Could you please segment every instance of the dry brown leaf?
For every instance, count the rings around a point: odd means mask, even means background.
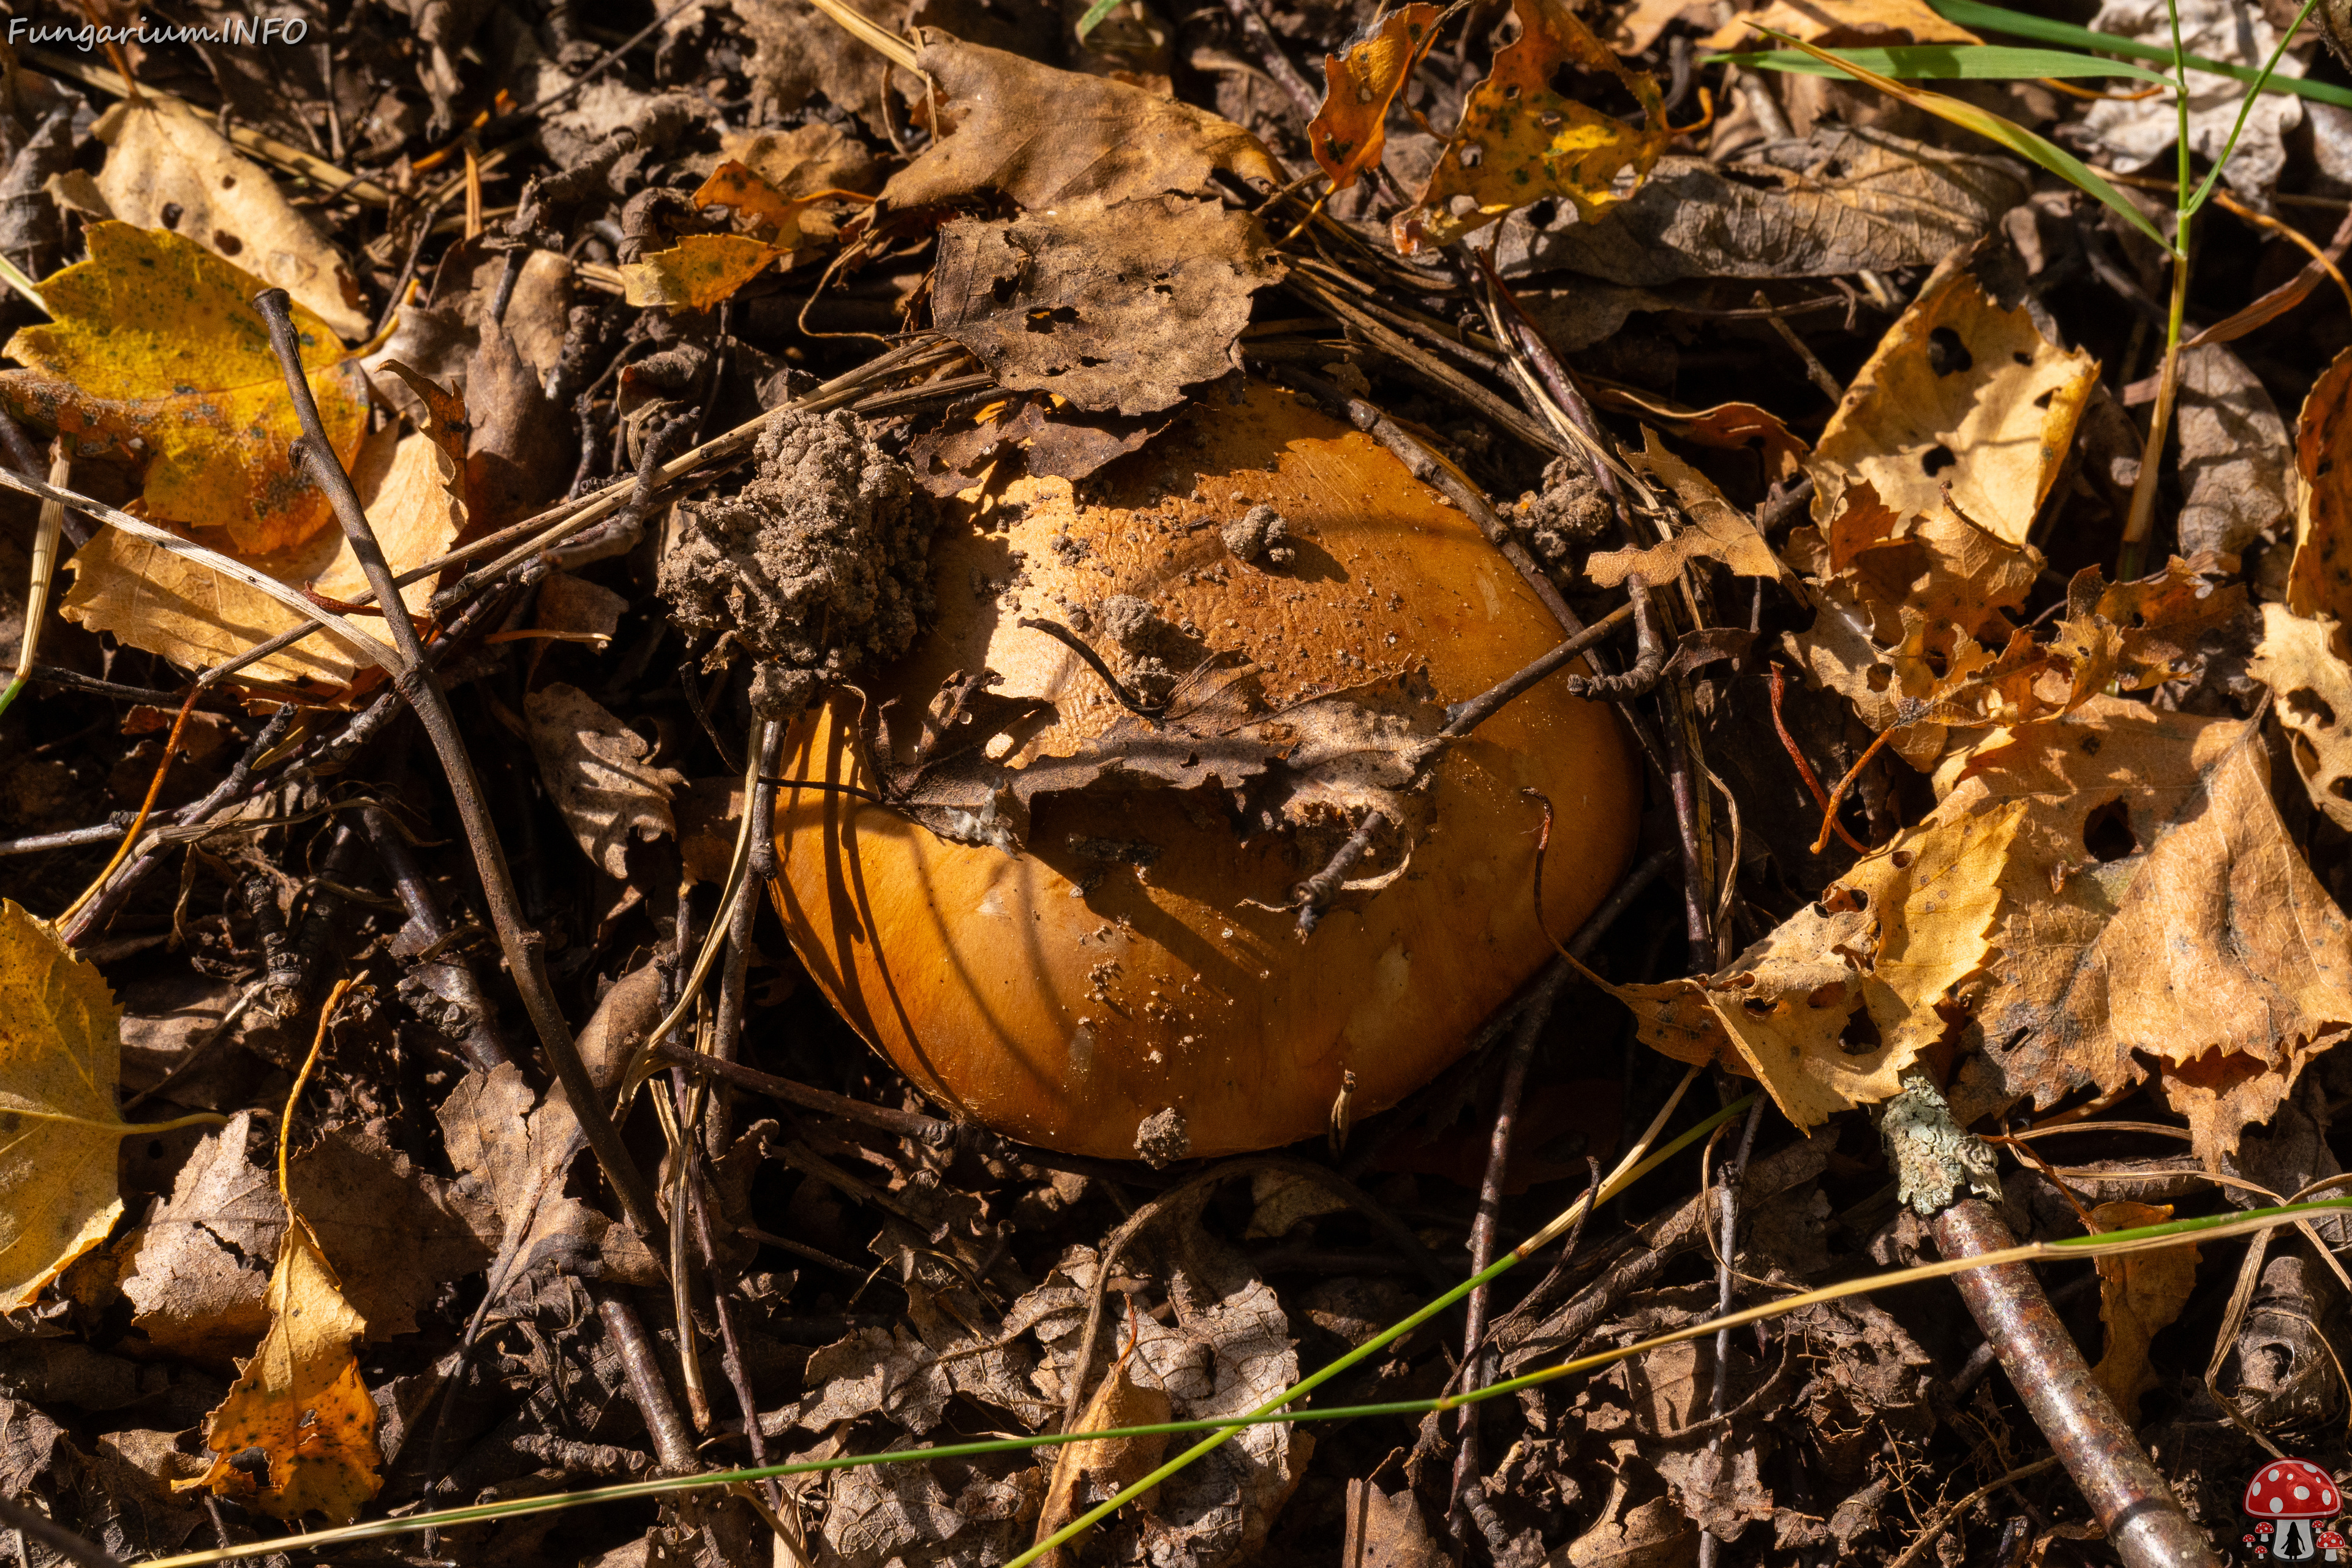
[[[1996,219],[2025,198],[2031,189],[2021,166],[2001,157],[1934,147],[1878,130],[1824,123],[1808,140],[1774,142],[1722,165],[1695,156],[1662,156],[1643,186],[1593,223],[1565,211],[1541,228],[1523,220],[1503,227],[1497,261],[1509,273],[1562,268],[1622,285],[1654,287],[1688,279],[1835,277],[1862,270],[1933,266],[1985,234]]]
[[[314,1510],[337,1523],[350,1522],[382,1486],[375,1437],[376,1408],[361,1379],[354,1345],[366,1333],[366,1321],[344,1301],[337,1279],[307,1224],[289,1213],[268,1290],[269,1330],[206,1425],[206,1445],[217,1456],[205,1476],[173,1484],[178,1490],[209,1489],[281,1520],[295,1521]],[[263,1481],[236,1461],[256,1448],[266,1461]]]
[[[114,218],[142,228],[172,230],[281,289],[344,339],[363,340],[373,331],[373,316],[362,307],[357,279],[317,224],[289,202],[265,169],[242,154],[206,121],[150,104],[123,101],[100,117],[94,132],[110,149],[95,186]]]
[[[1383,1491],[1371,1479],[1352,1478],[1348,1482],[1345,1539],[1340,1561],[1349,1568],[1451,1568],[1453,1558],[1440,1548],[1424,1521],[1419,1502],[1409,1486],[1393,1494]]]
[[[2149,1356],[2153,1336],[2177,1320],[2195,1288],[2200,1249],[2191,1245],[2162,1250],[2097,1258],[2102,1321],[2105,1327],[2105,1352],[2091,1373],[2130,1422],[2136,1423],[2141,1396],[2159,1384]],[[2164,1223],[2172,1217],[2173,1207],[2125,1201],[2103,1202],[2091,1212],[2097,1231],[2102,1233]]]
[[[311,623],[269,596],[150,542],[105,531],[74,555],[75,580],[60,608],[68,618],[190,668],[216,664],[287,630]],[[353,479],[394,573],[403,572],[446,552],[464,524],[464,508],[451,488],[459,476],[430,436],[385,433],[365,444],[353,465]],[[348,599],[367,585],[363,571],[341,531],[331,528],[294,549],[247,557],[249,563],[282,581],[331,599]],[[347,687],[367,660],[332,632],[325,631],[247,668],[256,680]],[[404,586],[401,597],[413,614],[425,612],[435,586],[429,576]]]
[[[806,197],[825,190],[848,190],[870,194],[877,184],[879,169],[873,153],[836,126],[819,121],[782,131],[723,132],[720,137],[720,159],[740,162],[789,198]]]
[[[1642,1039],[1678,1061],[1719,1064],[1759,1079],[1793,1123],[1810,1129],[1841,1111],[1889,1098],[1899,1090],[1901,1076],[1951,1027],[1943,1011],[1991,959],[1991,937],[2012,846],[2026,813],[2018,806],[1911,830],[1857,865],[1837,884],[1714,977],[1613,988],[1635,1010]]]
[[[1932,280],[1886,335],[1853,380],[1806,465],[1816,484],[1811,515],[1839,554],[1841,540],[1893,540],[1943,508],[1945,485],[1964,516],[2011,547],[2024,547],[2035,517],[2056,479],[2100,367],[2087,353],[2063,350],[2042,336],[2023,306],[2001,307],[1967,267],[1952,267]]]
[[[1202,110],[1114,80],[1067,71],[926,30],[917,63],[937,84],[945,103],[949,132],[887,182],[878,205],[894,212],[968,200],[992,190],[1029,212],[1070,215],[1137,198],[1198,193],[1215,169],[1278,185],[1281,178],[1259,141],[1238,125]]]
[[[334,1237],[345,1266],[339,1271],[341,1292],[379,1339],[414,1332],[419,1312],[428,1308],[448,1282],[482,1269],[491,1257],[479,1234],[494,1226],[486,1205],[430,1170],[421,1170],[386,1141],[384,1123],[337,1128],[289,1163],[289,1190],[296,1209],[318,1230]]]
[[[437,1111],[444,1144],[470,1215],[486,1204],[497,1212],[498,1227],[479,1232],[480,1239],[501,1254],[512,1250],[517,1278],[548,1265],[584,1274],[610,1222],[562,1188],[573,1157],[585,1146],[576,1122],[559,1095],[541,1104],[519,1068],[505,1062],[487,1075],[469,1072],[447,1096]]]
[[[1091,1439],[1058,1448],[1034,1539],[1043,1542],[1080,1514],[1117,1494],[1157,1466],[1168,1444],[1166,1435],[1135,1437]],[[1136,1366],[1135,1342],[1130,1338],[1087,1403],[1076,1429],[1086,1432],[1166,1423],[1171,1419],[1171,1399],[1149,1371]],[[1042,1561],[1059,1568],[1075,1562],[1086,1537],[1082,1534]]]
[[[1769,29],[1826,46],[1842,44],[1883,47],[1904,44],[1979,44],[1981,38],[1941,16],[1923,0],[1774,0],[1765,7],[1725,24],[1708,40],[1708,47],[1718,49],[1759,47],[1756,28]]]
[[[256,1264],[274,1253],[283,1228],[284,1210],[268,1173],[247,1155],[256,1119],[247,1110],[203,1140],[175,1177],[172,1194],[131,1237],[137,1242],[132,1268],[121,1287],[133,1309],[133,1322],[151,1342],[167,1352],[225,1367],[232,1354],[253,1343],[267,1330],[267,1279]]]
[[[2352,831],[2352,669],[2333,651],[2339,636],[2338,625],[2326,616],[2304,619],[2281,604],[2263,605],[2263,637],[2248,673],[2272,689],[2276,700],[2275,713],[2291,736],[2291,754],[2313,804],[2339,826]]]
[[[2176,464],[2183,493],[2176,525],[2181,552],[2238,555],[2294,516],[2295,500],[2294,447],[2273,399],[2258,376],[2231,351],[2216,342],[2183,351],[2175,425]]]
[[[976,353],[1006,388],[1050,392],[1087,410],[1139,416],[1181,404],[1186,386],[1215,379],[1237,368],[1231,347],[1249,318],[1252,296],[1281,275],[1255,217],[1206,203],[1163,195],[1064,216],[1038,216],[1008,222],[958,221],[942,228],[932,281],[934,326]]]
[[[2326,616],[2338,626],[2337,653],[2352,655],[2339,630],[2352,613],[2352,348],[2341,352],[2315,383],[2297,417],[2295,457],[2299,479],[2296,541],[2288,580],[2286,605],[2300,616]]]
[[[2027,807],[2005,870],[1991,982],[1979,989],[1964,1039],[1974,1048],[1951,1092],[1963,1123],[2025,1100],[2042,1109],[2081,1090],[2113,1096],[2147,1079],[2187,1122],[2196,1152],[2211,1168],[2233,1151],[2244,1125],[2267,1121],[2313,1057],[2352,1031],[2352,928],[2308,868],[2272,804],[2259,723],[2168,713],[2100,695],[2064,718],[1995,731],[1943,763],[1931,827]]]
[[[1795,588],[1795,577],[1774,553],[1751,520],[1725,500],[1716,485],[1664,446],[1655,431],[1644,426],[1645,450],[1634,460],[1654,479],[1672,491],[1692,525],[1664,542],[1645,549],[1595,552],[1586,560],[1585,574],[1601,587],[1616,587],[1633,574],[1653,584],[1676,576],[1689,561],[1704,558],[1724,563],[1735,575],[1779,580]]]
[[[1620,1517],[1606,1517],[1568,1544],[1559,1558],[1570,1568],[1670,1568],[1695,1560],[1698,1530],[1669,1499],[1661,1496],[1628,1510]]]
[[[116,1179],[119,1139],[143,1129],[122,1122],[114,1105],[120,1070],[120,1010],[98,967],[68,949],[50,927],[11,900],[0,900],[0,1309],[26,1308],[70,1263],[103,1241],[122,1210]]]
[[[646,764],[648,742],[578,688],[558,682],[526,695],[524,719],[531,748],[551,796],[584,853],[614,879],[626,880],[626,847],[633,836],[647,840],[676,834],[669,801],[672,791],[686,781],[676,770]]]
[[[1755,451],[1760,462],[1762,479],[1785,483],[1797,478],[1811,449],[1804,438],[1793,433],[1777,415],[1751,403],[1732,402],[1697,409],[1637,388],[1595,384],[1591,400],[1598,405],[1620,409],[1657,423],[1680,438],[1714,449]]]

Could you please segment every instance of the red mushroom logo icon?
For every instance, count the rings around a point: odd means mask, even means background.
[[[2249,1483],[2243,1502],[2247,1514],[2275,1525],[2270,1544],[2270,1557],[2283,1563],[2318,1561],[2323,1546],[2315,1522],[2334,1520],[2340,1509],[2339,1489],[2328,1472],[2303,1459],[2280,1459],[2263,1467]],[[2342,1538],[2330,1529],[2330,1561],[2343,1547]]]
[[[2345,1537],[2333,1528],[2326,1528],[2319,1532],[2317,1545],[2326,1562],[2332,1563],[2341,1562],[2347,1545]]]

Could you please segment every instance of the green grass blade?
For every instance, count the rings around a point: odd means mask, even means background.
[[[1083,43],[1091,32],[1117,8],[1123,0],[1093,0],[1076,26],[1076,36]]]
[[[2017,37],[2170,64],[2174,56],[2170,47],[1990,5],[1980,0],[1929,0],[1934,9],[1947,19],[1964,27],[2006,33]],[[2285,93],[2352,109],[2352,88],[2296,78],[2273,77],[2262,90]],[[2190,68],[2225,76],[2251,84],[2260,81],[2263,73],[2254,68],[2187,53],[2183,60]]]
[[[1851,48],[1841,51],[1841,58],[1885,76],[1899,79],[2029,80],[2044,79],[2126,78],[2169,87],[2169,78],[2142,66],[2078,52],[2000,46],[1959,46],[1938,44],[1883,48]],[[1780,49],[1704,55],[1700,64],[1726,63],[1753,68],[1822,76],[1843,75],[1839,70],[1795,49]]]
[[[2180,209],[2185,214],[2193,214],[2200,209],[2210,198],[2241,138],[2257,98],[2271,79],[2291,40],[2298,34],[2318,0],[2305,0],[2291,26],[2283,32],[2252,89],[2244,94],[2231,133],[2202,184]]]
[[[1908,85],[1863,67],[1852,59],[1770,29],[1759,28],[1785,44],[1885,94],[1984,137],[2053,174],[2116,213],[2169,254],[2173,247],[2135,204],[2073,154],[2023,126],[1959,99]]]

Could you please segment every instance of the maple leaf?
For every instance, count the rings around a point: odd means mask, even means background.
[[[224,1120],[210,1113],[146,1127],[121,1122],[113,1101],[120,1075],[121,1013],[99,969],[66,948],[50,928],[11,900],[0,900],[0,1309],[25,1308],[73,1261],[104,1240],[121,1211],[117,1178],[117,1143],[125,1135]]]
[[[1648,74],[1628,69],[1560,0],[1513,0],[1521,35],[1497,53],[1488,77],[1471,91],[1456,129],[1414,204],[1391,221],[1393,243],[1405,255],[1452,242],[1522,206],[1548,197],[1569,200],[1583,221],[1591,222],[1622,199],[1612,187],[1626,169],[1645,176],[1669,137],[1660,89]],[[1630,125],[1554,89],[1555,79],[1579,70],[1605,75],[1631,92],[1643,111],[1644,124]],[[1458,214],[1456,198],[1467,196],[1470,208]]]
[[[1326,95],[1307,131],[1311,153],[1336,191],[1350,188],[1365,170],[1379,163],[1384,148],[1389,109],[1417,64],[1435,40],[1439,6],[1415,1],[1386,15],[1341,55],[1325,57]]]
[[[89,258],[45,279],[41,288],[54,321],[18,330],[5,350],[26,367],[0,374],[0,405],[43,430],[69,437],[79,457],[116,458],[142,468],[145,515],[189,530],[226,530],[233,553],[246,555],[296,546],[331,522],[330,506],[293,455],[300,429],[264,323],[249,303],[263,280],[176,234],[103,221],[88,227]],[[364,433],[369,394],[364,373],[343,344],[314,314],[298,305],[293,310],[307,375],[336,457],[349,465]]]

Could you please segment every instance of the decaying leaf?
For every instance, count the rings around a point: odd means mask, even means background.
[[[283,1229],[284,1207],[267,1172],[247,1156],[257,1120],[246,1110],[201,1142],[175,1178],[169,1198],[150,1212],[144,1224],[131,1235],[137,1247],[121,1289],[133,1309],[133,1324],[159,1349],[226,1368],[231,1356],[255,1342],[267,1328],[267,1280],[257,1262],[273,1255]]]
[[[271,1326],[206,1427],[206,1445],[217,1456],[205,1476],[174,1484],[177,1490],[205,1489],[240,1500],[278,1519],[292,1521],[315,1511],[338,1523],[349,1522],[382,1486],[375,1436],[377,1410],[361,1379],[354,1345],[366,1332],[367,1323],[344,1300],[336,1276],[306,1223],[290,1210],[268,1293]],[[264,1479],[236,1462],[257,1448]]]
[[[360,307],[357,279],[313,220],[288,200],[264,168],[237,152],[220,132],[193,114],[147,102],[123,101],[100,117],[94,132],[110,149],[95,184],[113,218],[141,228],[171,230],[286,290],[299,304],[345,339],[362,340],[372,331],[372,316]]]
[[[728,299],[789,250],[745,235],[708,234],[683,236],[676,247],[646,255],[643,259],[621,268],[627,304],[643,307],[662,306],[677,310],[706,310]]]
[[[1391,220],[1392,238],[1402,253],[1447,244],[1540,199],[1565,199],[1588,224],[1622,200],[1615,185],[1629,169],[1637,182],[1654,163],[1669,134],[1660,90],[1648,74],[1629,70],[1560,0],[1513,0],[1520,36],[1496,54],[1490,75],[1472,91],[1455,132],[1413,205]],[[1554,84],[1580,70],[1607,76],[1633,95],[1645,118],[1639,127],[1601,112],[1557,89]]]
[[[1585,574],[1601,587],[1615,587],[1631,575],[1639,575],[1647,583],[1663,583],[1678,574],[1684,563],[1699,557],[1721,562],[1738,576],[1776,579],[1794,586],[1794,578],[1771,550],[1751,520],[1728,504],[1712,482],[1662,445],[1655,432],[1644,426],[1645,447],[1638,460],[1643,469],[1673,493],[1693,525],[1663,543],[1640,550],[1597,552],[1587,559]]]
[[[2227,346],[2210,343],[2181,353],[2181,382],[2175,418],[2176,464],[2184,495],[2175,526],[2182,552],[2238,555],[2290,520],[2298,490],[2294,472],[2294,447],[2273,399],[2258,376]]]
[[[2101,695],[2064,718],[1992,732],[1938,770],[1944,797],[1927,826],[2027,804],[2006,872],[1991,983],[1976,996],[1965,1037],[1972,1047],[1951,1093],[1963,1121],[2029,1099],[2039,1109],[2086,1088],[2104,1097],[2149,1080],[2186,1123],[2208,1168],[2234,1150],[2242,1127],[2268,1121],[2310,1060],[2352,1030],[2352,928],[2304,862],[2272,803],[2258,723],[2169,714]]]
[[[120,1010],[97,967],[67,949],[49,927],[11,900],[0,900],[0,1305],[11,1310],[31,1305],[43,1287],[106,1237],[121,1211],[116,1171],[118,1140],[141,1129],[121,1122],[114,1100],[120,1069]]]
[[[1364,170],[1379,164],[1386,138],[1386,122],[1391,105],[1418,62],[1435,40],[1440,7],[1416,0],[1381,16],[1363,37],[1349,44],[1343,54],[1325,56],[1326,94],[1308,129],[1310,151],[1336,190],[1350,189]]]
[[[576,1122],[558,1094],[542,1103],[515,1065],[505,1062],[488,1074],[468,1073],[444,1100],[437,1113],[450,1163],[461,1173],[458,1193],[478,1206],[485,1201],[497,1212],[500,1228],[481,1239],[495,1244],[500,1255],[511,1251],[517,1278],[551,1265],[587,1273],[608,1220],[562,1189],[565,1172],[584,1144]]]
[[[308,621],[279,601],[150,542],[107,531],[93,538],[70,562],[75,579],[60,607],[67,618],[191,668],[215,664]],[[363,444],[352,466],[353,480],[391,569],[398,574],[446,552],[464,527],[463,471],[429,434],[387,432]],[[329,528],[289,548],[245,556],[249,563],[282,581],[330,599],[349,599],[367,586],[365,573],[341,529]],[[247,667],[254,679],[337,688],[347,687],[367,660],[338,635],[325,631]],[[435,585],[428,576],[404,586],[401,598],[414,615],[425,611]]]
[[[2299,478],[2296,541],[2289,575],[2286,604],[2299,616],[2326,616],[2340,627],[2352,614],[2352,348],[2340,353],[2314,384],[2297,420],[2295,459]],[[2352,646],[2339,639],[2337,651],[2352,655]]]
[[[1112,79],[1067,71],[928,31],[917,61],[945,98],[950,132],[888,181],[879,205],[896,212],[966,200],[993,190],[1028,212],[1069,214],[1140,197],[1195,194],[1216,169],[1277,185],[1282,179],[1255,137],[1216,115]]]
[[[1812,513],[1841,563],[1866,542],[1900,537],[1909,521],[1937,512],[1948,484],[1951,501],[1968,518],[2009,546],[2024,547],[2034,518],[2053,484],[2100,367],[2088,353],[2063,349],[2043,336],[2022,304],[2004,308],[1968,267],[1954,267],[1931,282],[1879,343],[1825,428],[1807,466],[1817,484]]]
[[[2092,1374],[2130,1420],[2136,1420],[2141,1396],[2159,1384],[2149,1357],[2153,1335],[2177,1320],[2194,1289],[2200,1250],[2193,1246],[2099,1258],[2100,1315],[2105,1329],[2105,1347]],[[2091,1215],[2101,1233],[2158,1224],[2173,1217],[2171,1205],[2115,1200],[2096,1205]]]
[[[1866,270],[1932,266],[1981,236],[2031,190],[2022,167],[2003,157],[1930,146],[1878,129],[1823,123],[1807,139],[1770,142],[1720,165],[1699,157],[1662,156],[1641,187],[1591,223],[1565,211],[1544,227],[1517,221],[1501,230],[1497,261],[1508,271],[1562,268],[1622,285],[1654,287],[1686,279],[1830,277]]]
[[[669,801],[672,791],[686,781],[677,770],[646,764],[646,741],[579,689],[559,682],[526,695],[524,721],[543,782],[583,852],[614,878],[626,879],[626,847],[633,836],[648,840],[676,834]]]
[[[1052,393],[1087,411],[1141,416],[1181,403],[1185,386],[1215,379],[1236,368],[1230,347],[1249,318],[1252,296],[1281,275],[1255,216],[1179,197],[1161,195],[1063,216],[1034,216],[1011,222],[958,221],[942,229],[932,285],[934,325],[974,352],[1007,388]]]
[[[1169,1440],[1164,1436],[1098,1439],[1068,1445],[1057,1450],[1034,1538],[1044,1541],[1082,1513],[1108,1500],[1157,1466]],[[1076,1430],[1089,1431],[1161,1424],[1171,1419],[1172,1405],[1168,1392],[1154,1381],[1149,1369],[1136,1366],[1135,1342],[1130,1339],[1089,1399]],[[1075,1561],[1083,1535],[1045,1560],[1058,1567]]]
[[[2340,636],[2336,623],[2326,616],[2305,619],[2280,604],[2263,605],[2263,637],[2248,673],[2272,689],[2278,721],[2289,731],[2294,762],[2314,805],[2340,826],[2352,831],[2352,671],[2334,650]]]
[[[1642,1039],[1677,1060],[1724,1065],[1759,1079],[1794,1123],[1808,1129],[1854,1105],[1874,1103],[1897,1093],[1901,1076],[1951,1027],[1944,1011],[1960,986],[1990,962],[1992,935],[2008,861],[2026,812],[2016,805],[1981,816],[1916,828],[1859,864],[1817,901],[1750,949],[1717,977],[1614,988],[1635,1010]]]
[[[249,303],[264,281],[179,235],[102,221],[86,230],[90,256],[42,283],[53,322],[18,330],[5,351],[27,368],[0,373],[0,405],[43,430],[68,435],[80,456],[121,460],[143,469],[143,500],[151,521],[226,531],[232,554],[251,554],[296,546],[331,521],[328,503],[291,456],[300,431],[263,321]],[[368,389],[361,369],[326,324],[299,305],[293,311],[308,377],[336,455],[349,465],[365,431]]]

